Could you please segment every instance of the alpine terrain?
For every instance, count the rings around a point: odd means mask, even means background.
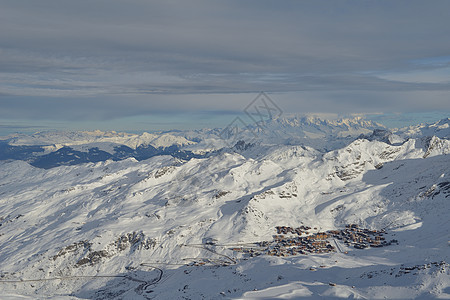
[[[13,135],[0,138],[0,299],[272,299],[276,298],[315,299],[450,299],[450,223],[450,119],[393,130],[360,118],[329,121],[310,117],[288,116],[276,118],[259,127],[255,125],[242,132],[240,138],[231,144],[221,136],[221,129],[208,129],[136,134],[94,131],[84,132],[44,132],[31,135]]]

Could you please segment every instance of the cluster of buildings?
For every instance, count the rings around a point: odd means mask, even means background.
[[[395,243],[399,244],[397,240],[386,241],[384,235],[386,234],[385,230],[372,230],[360,228],[355,224],[347,224],[343,230],[331,230],[324,232],[318,232],[310,234],[311,227],[303,226],[296,228],[285,226],[276,226],[277,234],[273,236],[273,241],[265,241],[253,244],[255,246],[237,247],[230,249],[236,252],[240,252],[251,257],[260,255],[283,256],[281,257],[303,254],[336,252],[336,247],[330,243],[329,239],[336,239],[348,246],[358,249],[363,249],[371,247],[383,247]]]
[[[387,232],[383,229],[379,230],[380,231],[360,228],[357,224],[348,224],[343,230],[339,230],[329,231],[333,236],[335,238],[342,241],[346,246],[352,246],[358,249],[364,249],[370,247],[381,247],[390,245],[393,243],[398,243],[398,241],[394,239],[389,241],[386,240],[384,236]]]
[[[289,256],[301,254],[320,253],[336,252],[334,245],[333,247],[327,239],[326,241],[326,233],[318,233],[309,236],[303,237],[285,238],[284,239],[282,235],[277,237],[278,240],[274,246],[268,248],[266,254],[273,256]]]
[[[186,265],[189,266],[195,266],[199,267],[197,266],[202,266],[206,265],[206,262],[204,261],[194,261]]]
[[[308,230],[312,229],[311,228],[311,227],[302,225],[302,226],[295,228],[294,228],[287,226],[276,226],[277,234],[286,234],[290,233],[299,235],[303,235],[301,234],[304,233],[308,234]]]

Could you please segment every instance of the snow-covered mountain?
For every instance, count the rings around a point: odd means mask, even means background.
[[[120,160],[133,157],[139,160],[146,159],[158,155],[171,155],[184,158],[197,157],[188,151],[179,151],[185,146],[195,144],[196,142],[188,140],[181,136],[177,136],[166,133],[154,134],[146,133],[136,134],[97,131],[65,132],[48,132],[38,133],[31,135],[16,135],[7,137],[2,141],[0,141],[0,159],[17,159],[24,160],[38,167],[49,168],[64,165],[72,165],[89,162],[105,161],[109,159],[116,160]]]
[[[229,147],[235,144],[236,141],[242,140],[248,143],[253,143],[265,145],[302,145],[313,147],[318,150],[325,151],[339,148],[344,146],[362,134],[369,134],[376,129],[386,129],[383,125],[358,117],[333,120],[322,119],[312,116],[291,115],[287,114],[282,116],[271,119],[262,123],[246,123],[242,119],[237,122],[230,123],[231,128],[207,130],[195,131],[187,131],[175,133],[190,139],[198,141],[198,144],[187,146],[187,148],[197,152],[207,149],[214,148]],[[231,137],[226,134],[226,130],[233,130],[238,128],[237,132],[232,132]]]
[[[390,130],[386,129],[375,129],[371,134],[361,135],[360,138],[364,138],[370,140],[376,140],[381,141],[392,144],[399,144],[404,142],[409,139],[414,138],[420,138],[429,139],[433,137],[445,138],[446,139],[450,138],[450,118],[446,118],[448,119],[443,119],[431,124],[421,124],[414,126],[405,127],[403,128]]]
[[[309,116],[288,115],[275,118],[266,123],[260,128],[255,128],[262,141],[266,143],[296,145],[305,145],[313,147],[317,149],[327,151],[345,146],[361,134],[368,134],[377,129],[385,129],[383,125],[359,117],[331,120],[321,119],[317,117]]]
[[[99,149],[109,152],[113,150],[110,145],[124,145],[133,149],[142,146],[146,146],[150,145],[156,148],[163,147],[169,147],[174,145],[181,146],[195,143],[184,138],[167,134],[152,134],[145,132],[141,134],[118,133],[114,131],[106,132],[96,130],[94,131],[64,132],[44,132],[31,135],[19,135],[11,137],[7,142],[13,146],[31,146],[54,145],[55,148],[66,146],[70,146],[77,150],[78,145],[82,150],[84,145],[89,145],[94,143],[99,145]],[[107,146],[104,148],[101,146]]]
[[[450,118],[446,118],[448,119],[443,119],[431,124],[422,124],[414,126],[410,126],[408,127],[395,130],[394,133],[395,133],[405,138],[413,138],[427,136],[436,136],[442,138],[450,138]]]
[[[381,125],[359,118],[332,120],[324,120],[314,117],[303,117],[294,115],[275,118],[263,124],[244,124],[239,134],[228,137],[223,133],[226,129],[206,129],[191,131],[177,131],[135,134],[111,132],[93,131],[67,132],[41,132],[30,135],[11,135],[0,140],[0,159],[15,159],[24,160],[35,166],[47,168],[63,165],[73,165],[81,163],[104,161],[108,159],[119,160],[131,157],[141,160],[158,155],[170,155],[180,158],[198,158],[223,148],[232,148],[238,142],[243,141],[248,144],[269,145],[305,145],[323,151],[327,151],[345,146],[361,134],[369,134],[375,129],[383,128]]]
[[[368,120],[366,120],[361,117],[345,118],[333,120],[323,119],[313,116],[301,116],[293,114],[295,115],[285,115],[271,119],[266,125],[269,129],[271,128],[279,130],[282,128],[292,131],[296,128],[301,130],[304,136],[314,138],[318,135],[325,136],[329,136],[333,135],[339,137],[351,135],[355,136],[363,132],[369,132],[376,128],[384,128],[384,126],[378,123]]]
[[[0,293],[4,299],[195,299],[351,298],[376,299],[450,298],[449,238],[450,160],[450,142],[447,136],[415,135],[395,142],[380,139],[381,131],[364,134],[373,138],[352,138],[345,146],[328,151],[302,144],[294,145],[269,143],[249,144],[244,141],[201,157],[180,158],[173,155],[156,155],[140,161],[132,157],[116,161],[109,160],[46,169],[34,167],[22,160],[0,160]],[[319,126],[316,133],[339,135],[338,126],[348,131],[356,126],[338,121]],[[279,119],[266,127],[306,130],[304,126]],[[188,139],[202,144],[200,139]]]
[[[164,149],[172,147],[177,149],[184,146],[195,144],[195,142],[188,140],[183,137],[165,133],[153,134],[145,132],[141,134],[118,133],[114,131],[108,132],[97,131],[59,132],[40,132],[30,135],[14,135],[3,140],[8,146],[20,149],[32,149],[37,156],[42,155],[47,155],[58,151],[63,148],[69,148],[74,151],[87,153],[93,149],[110,154],[112,157],[125,148],[130,151],[138,151],[141,149]],[[34,151],[37,147],[40,151]]]

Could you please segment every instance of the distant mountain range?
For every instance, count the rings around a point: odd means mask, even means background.
[[[95,131],[63,132],[42,132],[29,135],[18,134],[5,137],[0,141],[0,160],[24,160],[37,167],[50,168],[62,165],[73,165],[83,163],[105,161],[109,159],[116,161],[132,157],[138,160],[144,160],[154,156],[167,155],[182,159],[200,158],[213,154],[222,149],[230,149],[234,151],[243,151],[243,145],[258,145],[262,147],[269,145],[298,145],[311,147],[320,151],[325,152],[343,147],[357,138],[387,142],[391,144],[401,143],[410,138],[435,136],[446,139],[450,134],[449,119],[444,119],[432,124],[424,124],[391,131],[379,124],[359,117],[334,120],[326,120],[315,117],[309,117],[294,115],[275,118],[261,125],[252,124],[242,128],[237,137],[232,136],[228,139],[222,135],[223,129],[207,129],[192,131],[172,131],[160,133],[148,133],[136,134]]]

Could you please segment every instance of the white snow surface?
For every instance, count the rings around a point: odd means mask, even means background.
[[[94,131],[62,132],[46,132],[36,133],[32,135],[17,135],[9,138],[8,143],[13,146],[46,146],[47,153],[55,151],[65,146],[69,146],[75,150],[80,151],[88,151],[89,148],[97,147],[101,150],[111,153],[114,153],[114,147],[120,145],[124,145],[134,149],[140,146],[146,146],[150,145],[156,148],[164,147],[169,147],[174,145],[181,146],[195,144],[195,142],[187,140],[184,137],[172,135],[167,133],[161,133],[153,134],[145,132],[141,134],[119,133],[114,131],[106,132],[96,130]]]
[[[434,123],[430,124],[423,124],[412,126],[407,127],[400,129],[395,130],[396,133],[405,138],[413,138],[425,136],[436,136],[441,138],[446,137],[450,137],[450,118],[446,118],[448,119],[443,119]]]
[[[159,156],[139,162],[132,158],[117,162],[109,161],[53,168],[48,170],[35,168],[22,161],[0,161],[0,299],[341,299],[346,298],[369,299],[450,299],[450,279],[449,258],[450,142],[446,138],[411,138],[398,145],[390,145],[383,142],[358,139],[344,147],[325,153],[303,146],[280,145],[253,147],[240,153],[224,152],[207,158],[184,161],[168,156]],[[264,255],[250,258],[229,250],[234,245],[271,240],[276,231],[274,226],[311,226],[312,232],[343,228],[349,222],[370,229],[383,229],[400,242],[386,247],[357,250],[336,242],[338,251],[333,253],[276,257]],[[207,260],[207,265],[191,266],[187,264]]]

